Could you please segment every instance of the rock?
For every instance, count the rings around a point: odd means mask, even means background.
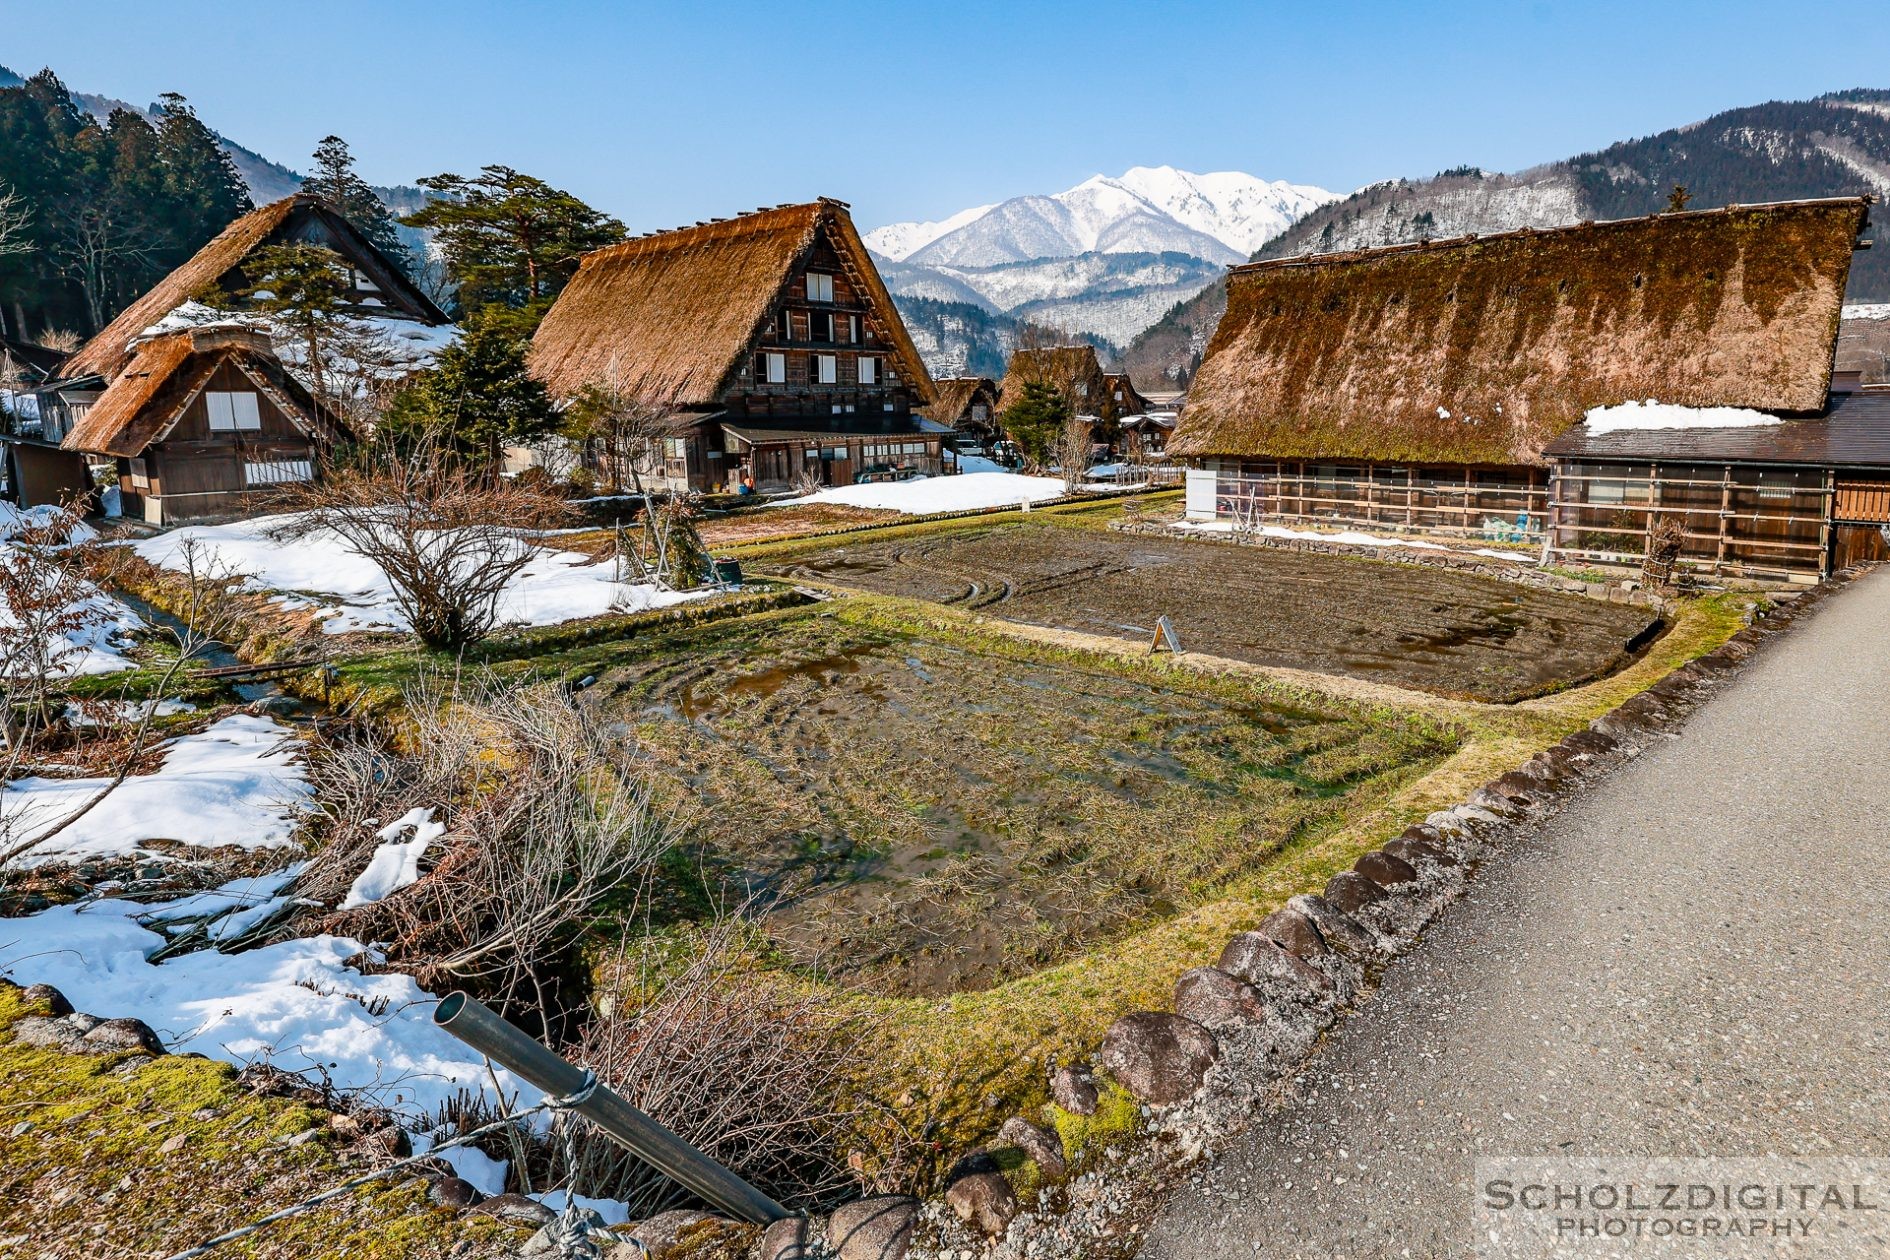
[[[254,716],[265,717],[282,717],[293,716],[301,712],[302,704],[290,695],[276,695],[258,699],[245,706],[245,711]]]
[[[1528,808],[1529,802],[1527,798],[1519,800],[1496,790],[1487,784],[1476,789],[1468,798],[1468,803],[1477,808],[1487,811],[1499,818],[1509,818],[1521,813]]]
[[[83,1039],[88,1050],[95,1053],[138,1050],[156,1057],[168,1052],[155,1032],[142,1021],[134,1018],[117,1018],[101,1021],[84,1034]]]
[[[188,1144],[188,1134],[179,1133],[165,1140],[159,1147],[159,1153],[166,1155],[174,1154],[182,1150]]]
[[[1271,913],[1260,923],[1259,932],[1280,945],[1295,956],[1307,961],[1319,959],[1329,952],[1326,943],[1312,922],[1303,915],[1288,909],[1281,909]]]
[[[74,1014],[74,1008],[61,991],[51,985],[40,983],[27,987],[22,995],[26,1001],[38,1004],[47,1008],[47,1014],[54,1017]]]
[[[1319,1004],[1333,997],[1334,983],[1330,977],[1289,951],[1261,931],[1252,931],[1235,935],[1224,949],[1217,968],[1253,985],[1265,997],[1276,997],[1307,1004]]]
[[[1289,898],[1288,907],[1310,921],[1329,949],[1345,958],[1362,965],[1380,960],[1385,952],[1375,935],[1357,920],[1342,912],[1319,896],[1302,894]]]
[[[1419,823],[1408,827],[1401,833],[1400,838],[1405,840],[1424,843],[1434,846],[1441,852],[1447,851],[1447,835],[1443,830],[1428,823]]]
[[[1457,866],[1459,860],[1446,850],[1438,846],[1400,836],[1383,845],[1383,853],[1403,860],[1417,868],[1426,863],[1443,867]],[[1346,913],[1354,913],[1353,908],[1340,904],[1328,890],[1327,900]]]
[[[1561,741],[1561,745],[1580,756],[1589,757],[1604,755],[1614,751],[1619,747],[1618,741],[1596,730],[1591,729],[1574,732]]]
[[[480,1192],[470,1183],[457,1176],[435,1180],[428,1189],[428,1200],[437,1206],[460,1209],[472,1207],[480,1201]]]
[[[1061,1140],[1054,1132],[1022,1116],[1013,1116],[999,1129],[998,1138],[1000,1142],[1017,1147],[1038,1166],[1046,1179],[1060,1180],[1068,1171]]]
[[[390,1124],[365,1136],[364,1142],[379,1153],[392,1158],[403,1159],[413,1154],[409,1134],[399,1126]]]
[[[657,1214],[637,1224],[628,1234],[630,1239],[641,1244],[652,1260],[660,1260],[668,1253],[677,1249],[680,1235],[696,1226],[719,1219],[710,1214],[684,1209],[671,1209]]]
[[[945,1201],[960,1218],[988,1237],[1002,1237],[1020,1208],[1014,1192],[1001,1173],[983,1172],[962,1178],[952,1183],[945,1192]]]
[[[813,1252],[810,1243],[808,1221],[803,1217],[790,1217],[774,1221],[766,1227],[761,1236],[757,1260],[812,1260]]]
[[[18,1042],[28,1046],[71,1053],[81,1052],[83,1032],[72,1024],[70,1016],[62,1017],[29,1016],[19,1019],[13,1026],[13,1035]]]
[[[1516,799],[1533,804],[1539,803],[1548,795],[1547,786],[1543,779],[1527,775],[1519,771],[1513,771],[1501,776],[1490,785],[1495,790]]]
[[[1361,856],[1354,865],[1355,872],[1380,887],[1389,890],[1418,881],[1418,872],[1412,864],[1400,857],[1381,851],[1372,851]]]
[[[555,1219],[557,1214],[543,1204],[517,1193],[506,1193],[481,1200],[472,1210],[473,1214],[490,1216],[503,1220],[542,1226]]]
[[[529,1239],[519,1250],[518,1255],[522,1257],[562,1257],[573,1253],[569,1244],[583,1242],[591,1235],[608,1229],[601,1215],[590,1209],[580,1208],[568,1216],[556,1216]],[[651,1250],[650,1255],[654,1257],[659,1254]]]
[[[1367,906],[1384,900],[1386,895],[1379,885],[1355,870],[1348,870],[1337,874],[1329,881],[1324,893],[1325,899],[1346,913],[1355,913]]]
[[[1200,967],[1184,972],[1175,985],[1174,1003],[1176,1014],[1214,1030],[1224,1030],[1264,1021],[1268,1012],[1263,994],[1252,985],[1217,968]]]
[[[855,1201],[838,1207],[829,1218],[827,1236],[840,1260],[904,1260],[919,1207],[917,1201],[907,1196],[880,1196]]]
[[[1098,1103],[1098,1091],[1092,1075],[1087,1068],[1079,1066],[1064,1066],[1057,1069],[1051,1076],[1050,1091],[1055,1104],[1072,1115],[1087,1116],[1095,1113]]]
[[[1210,1030],[1193,1020],[1167,1013],[1139,1012],[1119,1018],[1106,1032],[1101,1051],[1101,1063],[1131,1094],[1149,1104],[1181,1103],[1199,1091],[1207,1072],[1219,1058],[1219,1044]]]

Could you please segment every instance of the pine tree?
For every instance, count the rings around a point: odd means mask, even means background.
[[[1667,207],[1667,212],[1674,213],[1684,211],[1691,200],[1691,195],[1685,185],[1676,183],[1671,190]]]
[[[164,165],[166,187],[175,203],[177,233],[180,237],[196,241],[198,247],[238,217],[254,208],[234,161],[181,95],[169,92],[160,98],[158,134],[160,156]]]
[[[329,395],[322,364],[330,333],[345,319],[344,302],[350,286],[338,254],[324,246],[297,243],[261,247],[244,264],[251,283],[241,291],[253,309],[270,315],[272,324],[291,333],[300,345],[314,394],[325,402]]]
[[[469,462],[496,468],[507,446],[528,444],[554,432],[560,419],[543,385],[527,371],[526,354],[530,344],[527,322],[520,313],[500,307],[482,310],[468,319],[462,339],[439,354],[432,368],[419,374],[393,401],[380,432],[398,445],[419,445],[424,440]]]
[[[400,220],[407,226],[433,229],[450,278],[458,285],[460,306],[471,312],[492,303],[541,313],[574,273],[581,254],[623,240],[624,226],[572,195],[506,166],[486,166],[476,178],[441,173],[418,181],[438,197],[421,210]]]
[[[1021,397],[1004,410],[1000,417],[1002,427],[1029,464],[1042,466],[1049,461],[1057,441],[1072,413],[1068,400],[1052,386],[1039,381],[1027,381]]]
[[[394,216],[373,190],[355,171],[354,160],[346,142],[338,136],[330,135],[321,140],[314,152],[315,172],[303,183],[303,191],[316,195],[358,229],[385,255],[405,272],[411,274],[413,260],[405,244],[401,241]]]

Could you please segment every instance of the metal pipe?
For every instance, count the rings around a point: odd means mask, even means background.
[[[747,1222],[763,1224],[792,1215],[787,1209],[601,1084],[568,1109],[592,1122],[641,1159],[719,1209]],[[568,1097],[585,1088],[587,1073],[545,1048],[467,993],[455,991],[436,1003],[434,1023],[552,1098]]]

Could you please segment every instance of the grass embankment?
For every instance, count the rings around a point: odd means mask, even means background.
[[[48,1012],[26,1001],[21,990],[0,985],[0,1123],[6,1154],[0,1161],[0,1255],[76,1257],[169,1255],[369,1170],[342,1149],[328,1127],[329,1112],[287,1099],[257,1096],[237,1082],[232,1067],[200,1058],[162,1057],[131,1068],[126,1054],[74,1054],[24,1045],[11,1035],[20,1018]],[[411,1260],[508,1255],[524,1236],[518,1228],[487,1218],[456,1215],[428,1204],[423,1182],[398,1174],[224,1249],[231,1256],[277,1257],[346,1256],[353,1260]],[[292,1146],[286,1140],[313,1129],[321,1135]]]

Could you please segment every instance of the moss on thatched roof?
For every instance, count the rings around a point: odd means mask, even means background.
[[[1648,398],[1689,406],[1736,406],[1783,412],[1813,412],[1825,404],[1842,296],[1868,200],[1844,198],[1660,215],[1638,219],[1251,264],[1230,271],[1227,312],[1209,345],[1169,449],[1172,454],[1509,464],[1538,461],[1544,444],[1581,419],[1588,408]]]
[[[927,398],[931,380],[843,203],[822,199],[639,238],[589,253],[536,332],[531,355],[532,369],[555,395],[569,397],[591,384],[608,385],[651,404],[701,407],[717,401],[761,334],[766,317],[781,299],[797,265],[823,234],[866,297],[906,381]]]
[[[290,418],[312,436],[331,438],[341,433],[334,419],[318,408],[306,390],[288,374],[270,348],[267,335],[223,326],[167,334],[139,341],[127,362],[60,444],[69,450],[128,457],[139,456],[154,442],[162,439],[223,363],[232,362]]]
[[[110,381],[130,360],[134,341],[178,307],[219,284],[258,248],[296,236],[320,239],[332,245],[373,277],[388,304],[387,314],[407,314],[434,326],[448,322],[446,316],[353,225],[320,199],[308,194],[297,194],[261,207],[235,220],[194,255],[129,306],[74,354],[59,370],[60,379],[73,380],[96,375]],[[310,219],[320,220],[320,234],[301,232]]]

